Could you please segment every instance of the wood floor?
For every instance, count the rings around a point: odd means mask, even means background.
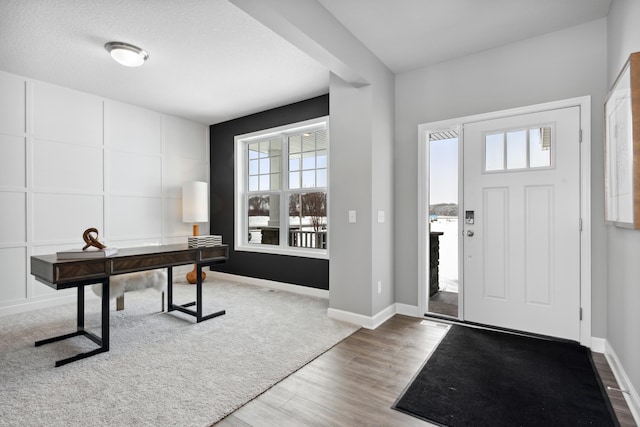
[[[444,315],[456,318],[458,318],[458,302],[459,294],[457,293],[446,291],[440,291],[429,298],[429,312],[439,315]]]
[[[361,329],[307,365],[291,375],[258,397],[216,424],[221,427],[252,426],[426,426],[432,425],[390,408],[446,332],[442,325],[431,321],[423,322],[419,319],[397,315],[374,330]],[[629,411],[619,392],[612,391],[610,396],[622,427],[635,426]],[[594,360],[605,385],[617,386],[604,356],[595,354]]]

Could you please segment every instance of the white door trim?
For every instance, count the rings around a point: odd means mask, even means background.
[[[461,129],[463,124],[473,122],[489,120],[556,109],[580,106],[580,123],[582,139],[580,153],[580,216],[582,220],[582,232],[580,236],[580,305],[582,309],[582,320],[580,324],[580,343],[587,347],[591,346],[591,202],[590,194],[591,180],[591,96],[580,97],[506,110],[499,111],[422,124],[418,128],[418,265],[418,307],[421,314],[426,312],[426,298],[428,286],[428,266],[424,260],[428,259],[429,248],[428,223],[429,178],[428,169],[428,141],[427,137],[429,133],[448,129]],[[459,187],[463,185],[462,168],[459,168]],[[460,273],[461,292],[464,292],[464,277]]]

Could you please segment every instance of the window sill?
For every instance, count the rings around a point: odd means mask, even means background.
[[[237,252],[247,252],[282,255],[298,257],[322,259],[329,259],[329,255],[328,250],[316,249],[284,248],[277,246],[270,247],[267,245],[237,245],[233,248]]]

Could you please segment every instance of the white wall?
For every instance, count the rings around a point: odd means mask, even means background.
[[[26,310],[69,300],[74,291],[56,291],[34,280],[30,274],[29,256],[83,246],[82,233],[86,228],[95,227],[100,231],[99,239],[109,246],[122,247],[156,243],[184,242],[191,231],[191,225],[182,223],[181,212],[181,187],[183,182],[194,180],[209,181],[209,146],[207,126],[76,91],[0,71],[0,210],[2,219],[0,228],[0,315]],[[208,225],[202,225],[203,233],[208,232]]]
[[[606,332],[606,265],[603,191],[602,107],[606,90],[606,20],[603,19],[567,29],[396,76],[396,134],[394,187],[395,203],[395,263],[396,303],[418,306],[418,235],[417,200],[418,128],[419,124],[588,95],[592,97],[592,240],[592,317],[592,331],[595,336],[604,337]]]
[[[638,395],[640,390],[640,310],[637,306],[640,302],[640,264],[637,259],[640,252],[640,231],[623,229],[608,225],[607,260],[609,265],[608,274],[608,318],[607,339],[623,367],[635,391],[636,411],[640,416],[640,402]],[[637,22],[640,15],[640,2],[636,0],[613,0],[608,19],[608,74],[607,81],[610,88],[631,53],[640,51],[640,27]]]

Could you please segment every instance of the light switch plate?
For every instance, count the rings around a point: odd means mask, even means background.
[[[355,210],[351,210],[348,212],[349,218],[349,223],[356,223],[356,212]]]
[[[378,216],[378,223],[384,223],[385,221],[385,211],[381,210],[379,210],[377,214]]]

